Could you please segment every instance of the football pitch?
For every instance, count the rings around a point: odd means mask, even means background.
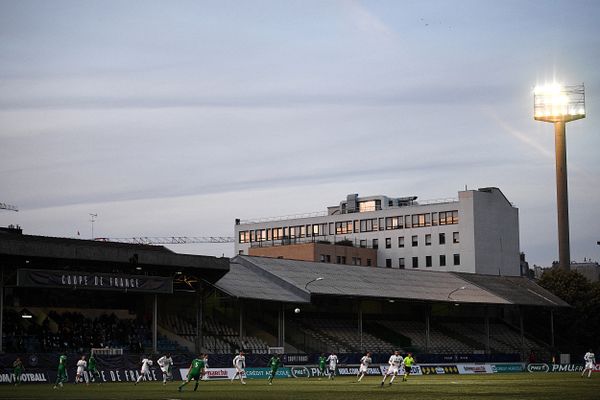
[[[381,377],[366,377],[358,384],[352,377],[338,377],[334,381],[313,379],[276,379],[271,387],[266,380],[248,380],[246,385],[224,381],[201,382],[197,391],[193,392],[193,383],[188,384],[181,393],[177,391],[178,382],[171,382],[164,386],[161,382],[144,382],[136,386],[131,383],[107,383],[99,385],[66,384],[62,389],[53,390],[52,384],[24,384],[20,386],[4,385],[0,386],[0,399],[98,399],[107,400],[162,399],[166,400],[185,399],[295,400],[333,398],[342,400],[388,399],[433,400],[484,399],[488,400],[505,399],[555,399],[559,400],[572,399],[582,400],[600,399],[600,377],[597,373],[590,379],[580,377],[578,373],[542,374],[514,373],[502,374],[467,376],[463,375],[421,376],[411,377],[408,382],[402,382],[398,377],[392,386],[380,387]]]

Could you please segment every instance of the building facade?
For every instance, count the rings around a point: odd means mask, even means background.
[[[363,248],[350,245],[339,245],[327,243],[323,241],[315,241],[315,242],[265,246],[256,246],[248,248],[248,255],[275,258],[282,258],[290,260],[321,262],[350,265],[367,266],[377,266],[377,250],[370,248]]]
[[[477,190],[458,191],[458,199],[418,202],[416,197],[391,198],[386,196],[360,197],[356,194],[349,195],[338,206],[327,207],[327,212],[315,215],[274,218],[252,221],[235,220],[236,254],[248,254],[251,248],[311,242],[335,243],[351,241],[355,247],[371,248],[377,250],[377,267],[436,270],[496,275],[520,276],[519,228],[518,211],[497,188],[482,188]]]

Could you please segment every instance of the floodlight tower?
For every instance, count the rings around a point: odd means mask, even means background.
[[[567,86],[555,83],[537,87],[534,90],[534,120],[554,123],[555,133],[556,178],[557,194],[558,237],[559,251],[559,269],[570,270],[570,251],[568,205],[567,169],[566,158],[566,123],[580,119],[585,118],[585,93],[583,84]]]

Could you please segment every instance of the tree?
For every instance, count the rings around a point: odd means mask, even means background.
[[[572,308],[556,310],[555,315],[555,323],[557,344],[561,350],[576,354],[584,352],[591,348],[597,351],[600,345],[598,333],[600,329],[600,283],[591,283],[586,277],[575,271],[567,271],[556,268],[544,272],[539,282],[540,285],[570,304]]]

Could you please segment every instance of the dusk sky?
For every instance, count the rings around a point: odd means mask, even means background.
[[[495,186],[520,210],[520,246],[530,263],[547,266],[558,258],[553,125],[533,120],[533,86],[553,80],[569,84],[585,83],[587,118],[567,124],[571,250],[572,260],[600,259],[600,112],[600,1],[486,1],[279,1],[44,1],[0,0],[0,202],[19,206],[19,213],[0,209],[0,226],[19,223],[26,234],[91,238],[90,212],[98,215],[93,229],[96,237],[233,235],[234,220],[322,211],[353,193],[395,197],[415,195],[424,200],[458,197],[458,190]],[[172,246],[178,252],[233,256],[233,244]]]

